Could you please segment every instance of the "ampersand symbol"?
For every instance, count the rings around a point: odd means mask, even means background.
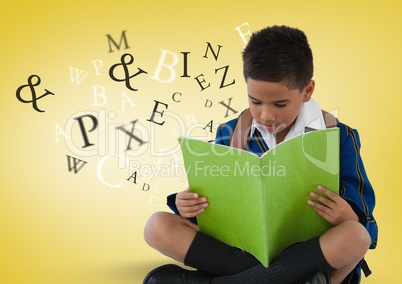
[[[32,106],[36,111],[41,112],[45,112],[45,111],[38,108],[37,104],[37,100],[38,100],[48,95],[53,95],[55,94],[51,92],[46,89],[45,90],[46,92],[42,95],[38,97],[36,96],[36,92],[34,87],[38,86],[41,82],[41,80],[39,76],[35,75],[31,75],[28,79],[28,84],[20,86],[17,90],[16,92],[16,96],[19,101],[23,103],[32,103]],[[21,97],[21,92],[25,87],[29,87],[31,94],[32,99],[30,100],[26,100]],[[36,79],[36,83],[31,82],[34,79]]]
[[[137,68],[139,71],[133,75],[130,76],[129,71],[127,66],[132,64],[134,62],[134,58],[131,54],[127,53],[121,56],[121,63],[118,63],[111,66],[109,70],[109,75],[111,79],[117,82],[121,82],[125,81],[125,83],[127,88],[133,91],[137,91],[138,89],[133,88],[130,84],[130,79],[139,75],[143,73],[147,74],[147,72],[139,68]],[[120,64],[123,68],[125,77],[122,79],[116,78],[115,74],[114,76],[114,71],[116,67],[120,66]],[[126,59],[128,56],[130,60],[126,61]]]

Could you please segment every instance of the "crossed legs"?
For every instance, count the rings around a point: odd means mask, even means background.
[[[336,270],[330,274],[332,284],[336,284],[341,283],[344,279],[364,256],[368,249],[371,241],[370,237],[367,231],[360,223],[352,221],[348,221],[330,229],[318,239],[323,254],[328,263]],[[163,254],[183,263],[192,242],[198,230],[198,226],[192,223],[186,219],[174,214],[165,212],[157,212],[150,217],[145,227],[144,233],[144,237],[147,243],[152,247]]]

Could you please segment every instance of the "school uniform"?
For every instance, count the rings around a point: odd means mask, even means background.
[[[375,205],[375,194],[366,173],[360,153],[360,141],[358,131],[336,120],[336,125],[340,130],[340,182],[339,195],[347,201],[359,217],[360,222],[367,230],[371,237],[371,242],[370,249],[374,249],[377,245],[378,229],[373,213]],[[307,132],[326,128],[324,117],[320,107],[312,98],[309,102],[304,103],[298,116],[294,124],[285,137],[284,141]],[[246,150],[250,151],[260,156],[265,152],[275,147],[276,143],[274,135],[267,131],[254,120],[253,121],[246,131],[247,135]],[[239,120],[239,116],[219,126],[216,135],[215,143],[230,146],[234,130]],[[168,196],[168,206],[177,214],[179,214],[175,205],[175,194]],[[360,269],[355,270],[359,279],[360,277]],[[189,220],[195,223],[197,219],[193,218]]]

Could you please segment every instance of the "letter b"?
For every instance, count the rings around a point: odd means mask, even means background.
[[[169,83],[173,81],[175,79],[176,73],[175,69],[173,67],[177,65],[178,63],[178,59],[177,55],[172,52],[168,51],[169,50],[160,49],[162,52],[159,62],[154,74],[151,78],[164,83]],[[169,78],[164,80],[160,78],[162,67],[165,67],[168,72],[170,72],[170,74]],[[171,64],[166,64],[165,61],[166,57],[168,54],[172,56],[173,60]]]

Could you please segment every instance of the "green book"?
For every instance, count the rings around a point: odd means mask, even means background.
[[[203,213],[197,216],[200,231],[219,240],[244,250],[255,256],[264,266],[268,267],[271,260],[289,245],[321,235],[332,226],[317,214],[307,203],[309,191],[315,191],[318,184],[323,185],[339,195],[339,128],[331,128],[306,133],[288,140],[280,144],[260,157],[250,152],[226,146],[209,143],[189,138],[179,138],[189,184],[191,191],[208,198],[209,206]]]

